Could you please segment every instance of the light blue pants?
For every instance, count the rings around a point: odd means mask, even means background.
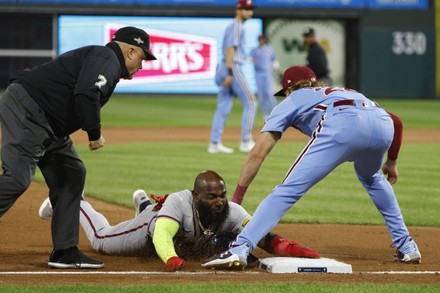
[[[255,248],[259,240],[272,230],[286,212],[312,187],[343,162],[352,161],[358,178],[377,208],[384,218],[387,228],[396,247],[400,247],[409,233],[405,224],[392,187],[381,172],[381,166],[385,155],[393,139],[394,129],[392,120],[384,110],[378,107],[363,109],[351,107],[341,112],[336,108],[328,110],[321,121],[322,128],[318,127],[315,133],[317,138],[313,136],[289,170],[284,181],[273,190],[260,204],[249,223],[239,235],[236,244],[240,245],[247,240]]]
[[[252,132],[258,104],[253,95],[243,75],[239,65],[234,65],[233,72],[233,81],[230,87],[226,88],[221,85],[227,77],[228,71],[225,62],[221,62],[217,68],[215,79],[216,83],[220,88],[217,98],[217,108],[213,119],[211,133],[211,143],[218,143],[222,142],[222,136],[227,117],[231,111],[233,103],[233,98],[235,94],[243,104],[243,109],[241,123],[241,141],[245,142],[252,139]]]
[[[270,114],[273,109],[276,105],[277,102],[274,96],[273,79],[271,72],[256,72],[255,75],[257,87],[258,92],[257,93],[259,99],[261,111],[262,111],[263,117],[267,118]]]

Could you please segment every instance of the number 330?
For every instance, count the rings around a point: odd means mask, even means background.
[[[414,54],[421,55],[425,54],[426,50],[427,43],[426,36],[423,32],[393,32],[393,38],[392,51],[397,55],[405,54],[408,55],[412,55]]]

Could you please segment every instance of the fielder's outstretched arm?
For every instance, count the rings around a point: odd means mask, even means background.
[[[250,152],[244,163],[239,176],[238,184],[231,201],[236,203],[241,204],[247,189],[257,174],[263,162],[266,157],[271,151],[282,135],[278,132],[262,132],[257,139],[255,145]]]

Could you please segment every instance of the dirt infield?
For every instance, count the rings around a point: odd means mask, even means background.
[[[51,285],[58,284],[75,284],[79,283],[120,285],[131,284],[175,283],[207,283],[240,282],[248,283],[277,282],[342,284],[347,283],[391,283],[440,284],[440,251],[437,246],[440,242],[440,229],[429,227],[409,227],[411,233],[417,241],[423,256],[422,263],[418,265],[394,263],[392,256],[395,249],[389,247],[390,239],[384,226],[343,225],[280,224],[276,227],[275,232],[316,250],[323,256],[351,264],[354,274],[272,274],[257,268],[236,272],[216,272],[203,269],[198,261],[190,260],[190,268],[182,273],[163,273],[163,265],[159,259],[149,259],[141,257],[112,257],[93,253],[82,229],[80,236],[80,249],[91,256],[105,260],[105,269],[98,270],[99,274],[88,274],[89,270],[54,270],[47,267],[48,256],[52,248],[50,232],[50,222],[39,219],[37,210],[49,191],[44,184],[33,183],[28,190],[0,220],[0,285],[7,284]],[[209,134],[209,129],[181,129],[162,131],[151,129],[128,129],[117,128],[103,130],[108,144],[135,141],[205,141]],[[90,199],[95,208],[108,217],[110,223],[114,224],[132,217],[135,210],[104,202]],[[406,131],[404,140],[414,142],[418,141],[440,143],[440,132],[418,130],[411,133]],[[238,136],[238,129],[227,129],[225,133],[225,141],[235,141]],[[306,140],[305,136],[291,132],[284,139],[295,140]],[[86,135],[79,133],[72,136],[75,143],[86,143]],[[256,254],[261,257],[268,257],[266,253],[257,248]]]

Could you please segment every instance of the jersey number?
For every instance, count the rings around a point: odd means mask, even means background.
[[[107,84],[107,80],[104,75],[100,74],[99,73],[98,78],[99,80],[95,83],[96,87],[97,85],[100,90],[101,88],[101,87],[106,85]]]
[[[354,90],[349,88],[333,87],[328,87],[320,88],[322,87],[318,87],[314,89],[317,92],[324,90],[324,95],[327,96],[333,92],[338,91],[340,91],[345,92],[343,91],[358,92]]]

